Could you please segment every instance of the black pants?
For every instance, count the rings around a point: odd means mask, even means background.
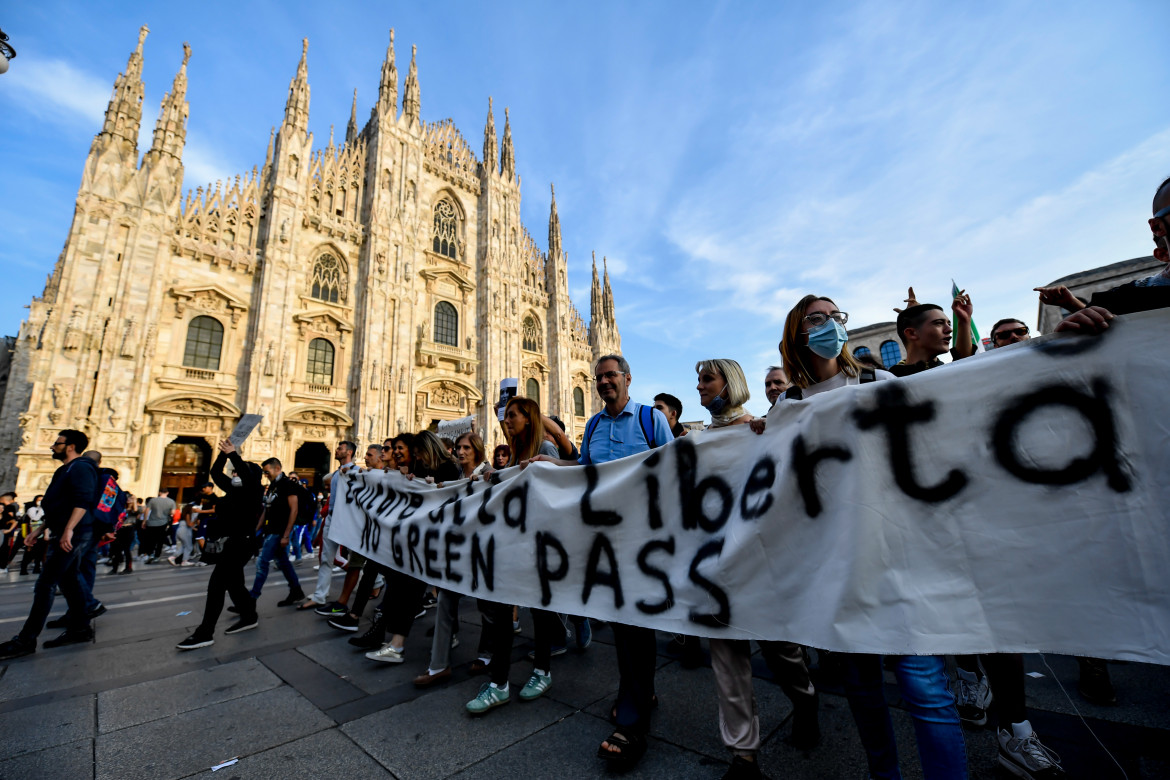
[[[210,575],[203,620],[197,632],[209,637],[213,635],[216,624],[224,605],[225,593],[229,594],[241,617],[248,620],[256,615],[256,602],[244,583],[244,567],[250,559],[254,548],[248,540],[228,539],[225,549]]]
[[[387,632],[392,635],[396,634],[408,636],[416,616],[422,608],[422,602],[427,585],[395,570],[384,569],[383,573],[386,583],[386,588],[381,607]]]
[[[147,555],[150,559],[161,557],[165,538],[168,528],[167,526],[144,526],[141,531],[140,544],[140,554]]]
[[[657,649],[655,633],[653,629],[612,623],[620,679],[616,723],[618,730],[627,736],[644,734],[648,731],[654,693],[654,679]]]
[[[132,547],[135,536],[135,528],[131,526],[123,526],[117,530],[115,538],[110,547],[110,555],[109,562],[116,572],[120,566],[124,564],[127,571],[132,570]]]
[[[364,565],[360,581],[354,593],[353,605],[350,611],[360,618],[371,596],[378,575],[382,574],[389,584],[388,569],[368,558]]]
[[[35,584],[33,603],[28,617],[19,634],[21,640],[34,644],[41,631],[54,603],[54,588],[59,587],[67,602],[70,618],[69,631],[83,631],[88,628],[89,622],[86,601],[79,575],[79,563],[82,552],[88,547],[91,531],[88,527],[80,530],[75,529],[71,540],[73,547],[68,553],[62,550],[57,539],[52,540],[42,571]]]
[[[484,631],[490,631],[489,649],[492,654],[488,669],[490,681],[500,687],[504,686],[508,682],[514,633],[512,620],[513,606],[487,601],[480,599],[477,606],[484,617]]]

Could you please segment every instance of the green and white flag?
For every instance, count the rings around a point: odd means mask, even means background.
[[[985,351],[985,349],[972,317],[971,326],[971,333],[974,346],[976,353]],[[952,278],[952,299],[957,298],[962,292]],[[953,317],[952,327],[957,332],[958,328],[957,317]]]

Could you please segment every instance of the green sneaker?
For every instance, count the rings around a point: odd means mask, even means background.
[[[544,675],[534,672],[529,679],[519,694],[520,700],[529,701],[539,698],[551,687],[551,675]]]
[[[466,704],[467,711],[474,715],[482,714],[498,706],[508,703],[510,696],[510,691],[493,687],[490,683],[485,683],[475,698]]]

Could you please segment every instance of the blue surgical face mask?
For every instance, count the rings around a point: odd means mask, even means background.
[[[713,415],[718,415],[729,406],[729,402],[723,395],[727,389],[726,381],[723,390],[708,403],[704,407]]]
[[[826,359],[833,359],[839,356],[849,337],[844,327],[835,320],[830,319],[821,325],[811,329],[807,332],[809,349],[815,354]]]

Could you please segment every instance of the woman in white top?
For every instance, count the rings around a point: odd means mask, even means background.
[[[721,736],[724,743],[733,753],[733,763],[724,778],[761,778],[757,761],[760,739],[759,721],[753,687],[750,643],[745,640],[714,639],[710,640],[712,668],[715,676]],[[794,643],[777,641],[759,642],[763,655],[777,682],[793,702],[794,710],[792,742],[802,749],[811,749],[819,740],[816,692],[810,680],[802,648]],[[747,381],[740,365],[735,360],[711,359],[696,363],[700,401],[711,415],[710,431],[751,423],[754,418],[743,406],[750,398]]]
[[[785,369],[794,385],[777,400],[777,407],[786,400],[806,399],[816,394],[850,385],[895,379],[889,372],[861,367],[847,348],[848,334],[844,327],[849,318],[830,298],[807,295],[788,313],[780,346]],[[967,776],[965,746],[960,722],[942,656],[900,656],[895,658],[895,673],[904,704],[914,720],[919,755],[925,780],[965,780]],[[871,777],[895,780],[901,779],[892,724],[884,695],[881,657],[875,655],[847,654],[845,664],[845,691],[867,758]],[[758,432],[764,430],[758,421],[751,426]]]

